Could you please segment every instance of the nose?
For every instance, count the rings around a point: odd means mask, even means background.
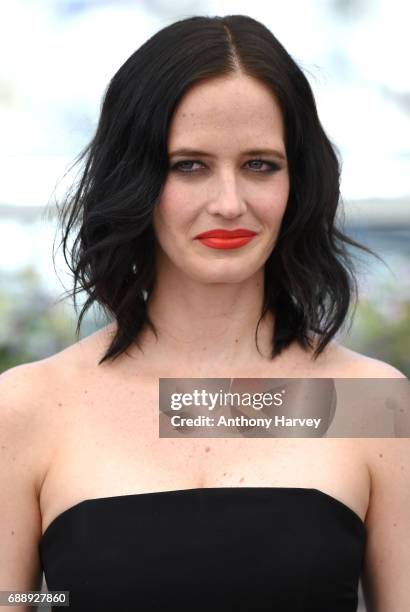
[[[229,219],[235,218],[245,213],[247,208],[244,198],[240,191],[234,171],[228,170],[215,179],[214,189],[208,203],[207,210],[211,215],[220,215]]]

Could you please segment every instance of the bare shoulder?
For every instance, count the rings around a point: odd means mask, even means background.
[[[17,365],[3,372],[0,376],[0,394],[3,416],[7,406],[10,414],[32,415],[40,413],[52,394],[54,385],[60,375],[62,375],[78,353],[78,342],[60,352],[48,357],[35,361]]]
[[[364,355],[337,344],[333,344],[329,352],[328,367],[336,369],[336,377],[354,378],[401,379],[409,380],[407,376],[397,368],[381,360]],[[361,443],[363,451],[367,453],[368,465],[375,481],[380,474],[380,467],[386,474],[398,465],[398,457],[401,452],[407,453],[410,449],[410,438],[362,438]],[[407,397],[408,393],[407,388],[400,383],[399,389],[404,391],[404,396],[398,395],[397,397]],[[393,386],[389,386],[388,390],[395,388],[395,382]],[[385,458],[381,463],[380,458]],[[408,459],[410,464],[410,453]],[[382,449],[386,450],[385,454]]]
[[[408,570],[410,563],[410,438],[375,438],[364,440],[371,477],[371,494],[366,519],[367,542],[363,576],[363,589],[368,610],[410,610],[410,593],[408,589]]]
[[[47,395],[47,381],[50,381],[50,377],[51,369],[48,360],[46,359],[15,366],[3,372],[0,376],[0,418],[24,418],[33,417],[39,413],[41,406]]]
[[[103,346],[107,330],[103,330],[87,337],[46,358],[12,367],[0,374],[0,425],[2,442],[6,448],[21,455],[25,454],[30,465],[33,483],[36,489],[40,490],[54,449],[57,430],[61,421],[62,399],[75,390],[91,368],[95,368]]]
[[[370,494],[368,508],[365,519],[367,538],[363,577],[363,589],[368,610],[410,609],[410,595],[407,587],[408,569],[410,562],[410,514],[407,510],[410,506],[410,438],[361,438],[360,444],[370,477]],[[407,379],[406,375],[398,369],[383,361],[356,352],[332,342],[327,353],[327,366],[335,371],[337,377]]]
[[[17,418],[18,414],[28,417],[40,416],[51,405],[56,393],[60,394],[62,389],[75,386],[77,381],[91,370],[95,369],[104,352],[108,345],[111,335],[111,325],[106,327],[68,346],[62,350],[48,357],[35,361],[18,365],[7,370],[0,375],[0,401],[3,408],[3,419],[6,411]]]
[[[75,382],[76,378],[89,372],[96,369],[101,359],[108,347],[113,337],[115,328],[113,324],[109,324],[89,335],[73,343],[58,353],[46,359],[54,370],[56,374],[66,375],[72,378],[72,382]]]
[[[326,372],[332,373],[332,377],[357,378],[408,378],[405,374],[398,369],[384,361],[359,353],[333,341],[329,343],[322,355],[318,359],[318,366]]]
[[[408,569],[410,565],[410,456],[410,438],[362,438],[358,441],[370,475],[370,495],[365,521],[367,538],[362,583],[367,609],[372,610],[410,610],[410,593],[408,589]],[[336,377],[357,378],[384,378],[407,379],[406,375],[398,369],[384,361],[361,354],[333,342],[325,349],[321,365]]]
[[[52,368],[47,360],[40,360],[34,362],[18,365],[3,372],[0,377],[0,421],[4,450],[13,449],[17,456],[27,455],[27,462],[32,471],[32,477],[35,488],[39,490],[48,463],[47,456],[48,443],[50,439],[50,432],[47,426],[47,409],[53,384],[53,377]]]
[[[0,504],[0,539],[2,543],[2,554],[0,560],[0,582],[10,588],[24,590],[39,590],[41,583],[41,567],[38,551],[38,544],[41,534],[41,517],[40,498],[41,488],[49,466],[54,443],[50,421],[47,417],[49,404],[48,391],[52,386],[52,370],[47,360],[17,365],[5,371],[0,377],[0,491],[6,491],[8,495],[3,495]]]

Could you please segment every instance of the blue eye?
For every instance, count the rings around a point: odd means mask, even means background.
[[[191,174],[198,172],[202,169],[201,168],[195,169],[191,168],[193,164],[197,164],[203,166],[201,162],[197,160],[184,160],[177,162],[172,166],[171,165],[171,170],[177,171],[182,173]],[[268,168],[264,170],[260,168],[250,168],[254,171],[261,173],[272,173],[281,169],[276,163],[270,161],[259,159],[253,159],[245,163],[250,164],[259,164],[267,166]]]
[[[184,173],[188,173],[197,172],[197,170],[187,169],[183,169],[183,165],[186,164],[201,164],[202,163],[195,160],[184,160],[178,162],[173,165],[171,169],[173,170],[177,170]]]
[[[272,172],[276,171],[280,169],[278,165],[276,163],[260,159],[254,159],[256,160],[251,160],[246,163],[252,164],[256,163],[260,164],[264,164],[268,166],[268,170],[262,171],[264,170],[254,168],[252,168],[258,172]]]

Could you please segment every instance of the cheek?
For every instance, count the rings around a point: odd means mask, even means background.
[[[187,224],[193,214],[192,198],[189,198],[188,192],[169,180],[164,186],[159,200],[154,212],[154,228],[159,235],[164,229],[169,233],[177,232],[179,228]]]
[[[260,206],[259,208],[261,216],[265,219],[267,223],[274,224],[280,222],[285,212],[289,195],[289,183],[287,179],[278,182],[267,192],[262,195],[264,196],[259,198]]]
[[[280,173],[277,178],[278,179],[276,183],[274,192],[276,201],[277,201],[278,205],[286,206],[287,201],[289,194],[290,187],[288,171]]]

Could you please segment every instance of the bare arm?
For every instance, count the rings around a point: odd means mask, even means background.
[[[44,378],[44,366],[41,362],[14,367],[0,376],[0,540],[1,544],[0,567],[0,591],[17,590],[24,591],[41,589],[42,573],[38,550],[38,543],[41,536],[41,516],[39,502],[39,494],[46,464],[46,444],[42,444],[42,419],[40,407],[42,402],[38,392]],[[25,612],[34,608],[26,606],[14,606],[13,610]],[[12,608],[0,606],[4,611]]]
[[[369,507],[366,518],[366,526],[368,533],[363,580],[363,590],[368,612],[408,612],[410,608],[410,591],[409,587],[410,569],[410,438],[393,439],[371,439],[371,455],[369,464],[372,478],[372,487]]]
[[[409,587],[410,571],[410,438],[382,438],[369,439],[365,442],[371,479],[371,492],[369,506],[365,520],[367,535],[364,569],[362,580],[363,592],[368,612],[408,612],[410,608],[410,591]],[[402,372],[383,362],[367,363],[362,373],[363,377],[398,378],[407,378]]]

